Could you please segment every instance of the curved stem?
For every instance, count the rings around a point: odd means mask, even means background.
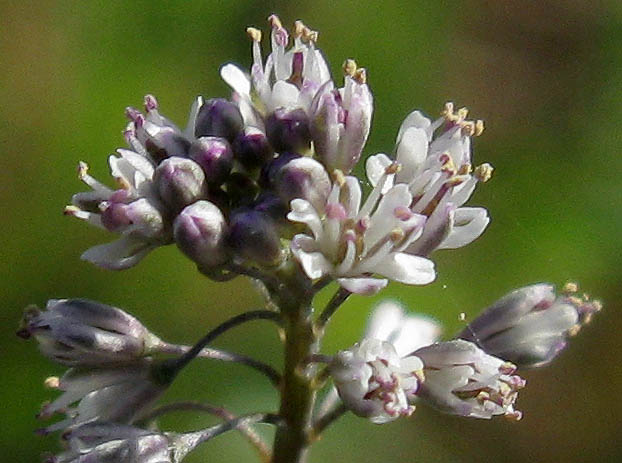
[[[255,359],[251,357],[218,349],[205,347],[195,356],[198,358],[204,358],[237,363],[242,364],[254,369],[267,377],[275,387],[278,387],[281,381],[281,374],[273,367],[261,361]],[[185,354],[191,350],[192,346],[178,345],[163,342],[154,349],[154,352],[166,354],[180,355]]]
[[[313,286],[312,288],[313,292],[318,292],[328,285],[330,283],[334,280],[333,279],[330,275],[325,275],[319,279]]]
[[[316,322],[316,326],[320,329],[324,328],[324,327],[332,316],[340,306],[352,293],[344,288],[340,287],[333,296],[327,305],[318,318]]]
[[[283,422],[278,415],[271,413],[259,413],[257,414],[245,415],[230,420],[224,423],[199,431],[178,435],[173,446],[174,457],[173,461],[180,461],[189,453],[199,445],[219,435],[231,430],[249,426],[253,424],[262,423],[279,425]]]
[[[142,419],[147,422],[167,413],[179,411],[202,411],[221,418],[227,421],[235,419],[234,415],[222,407],[218,407],[203,403],[190,401],[167,404],[159,407],[151,411],[147,416]],[[242,423],[237,428],[240,432],[253,446],[257,451],[261,459],[265,463],[270,463],[272,456],[271,450],[263,440],[253,429],[249,424]]]
[[[321,416],[315,423],[313,429],[313,434],[314,438],[318,438],[324,430],[328,427],[348,411],[348,410],[343,403],[336,406],[327,413]]]
[[[173,378],[177,374],[190,362],[199,355],[202,350],[211,342],[220,335],[234,327],[252,320],[270,320],[280,324],[282,323],[281,316],[276,312],[264,310],[257,310],[243,313],[233,317],[219,325],[208,333],[189,350],[179,358],[173,359],[166,364],[167,372]]]

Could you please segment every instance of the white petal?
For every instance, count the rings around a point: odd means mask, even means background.
[[[326,259],[322,253],[317,250],[316,243],[310,236],[300,234],[293,237],[291,244],[290,244],[292,252],[302,266],[309,278],[314,279],[319,278],[326,274],[330,273],[333,268],[332,264]]]
[[[367,177],[371,185],[375,187],[378,182],[384,173],[386,169],[392,162],[390,158],[384,153],[380,153],[369,157],[366,161],[366,171]]]
[[[232,64],[226,64],[220,68],[220,74],[222,78],[234,91],[243,96],[250,96],[251,85],[250,80],[246,73],[236,66]]]
[[[482,208],[458,208],[454,214],[454,224],[449,234],[440,245],[438,249],[455,249],[467,245],[479,237],[485,230],[490,220],[486,209]]]
[[[409,127],[403,134],[398,143],[396,153],[396,161],[400,163],[402,168],[396,175],[396,182],[411,183],[425,161],[427,156],[428,148],[428,140],[426,132],[422,129],[414,127]]]
[[[403,356],[407,355],[422,347],[432,344],[438,340],[442,330],[440,324],[430,318],[423,316],[407,316],[403,321],[401,328],[398,333],[397,337],[391,340],[399,356]]]
[[[377,264],[375,268],[376,272],[390,279],[408,284],[416,284],[420,285],[432,282],[435,278],[434,263],[428,259],[400,252],[395,252],[390,254],[382,261]]]
[[[408,129],[412,127],[423,129],[429,134],[427,138],[431,139],[432,133],[430,129],[431,125],[431,121],[426,117],[419,111],[415,110],[408,115],[405,119],[400,127],[397,138],[398,142],[402,137],[404,132]]]
[[[388,280],[384,279],[368,278],[339,278],[337,281],[341,287],[353,293],[364,295],[371,295],[375,294],[382,289],[388,284]]]
[[[272,90],[271,105],[270,109],[274,109],[282,107],[290,107],[297,104],[299,93],[298,88],[294,85],[282,80],[278,80],[274,85]]]
[[[303,223],[307,225],[313,234],[315,239],[321,239],[323,233],[321,220],[316,210],[307,200],[297,198],[290,202],[291,212],[288,213],[287,218],[291,221]]]
[[[371,338],[383,341],[388,341],[394,331],[398,330],[400,327],[404,316],[404,312],[401,306],[395,302],[391,301],[384,301],[374,309],[368,322],[368,326],[365,335],[366,338]]]
[[[119,270],[126,269],[135,265],[150,251],[156,246],[154,246],[144,242],[130,237],[125,236],[115,241],[90,248],[81,255],[81,259],[88,261],[100,267],[115,270]]]

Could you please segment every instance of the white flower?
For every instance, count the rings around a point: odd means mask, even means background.
[[[68,443],[69,448],[64,452],[48,460],[51,463],[172,463],[169,438],[161,433],[141,429],[130,426],[110,423],[87,423],[72,430],[64,437]]]
[[[372,278],[372,274],[377,273],[389,279],[408,284],[427,284],[435,279],[433,262],[405,251],[421,234],[426,219],[422,215],[411,212],[409,206],[413,198],[405,184],[395,185],[382,194],[383,187],[395,173],[394,166],[389,166],[381,179],[362,206],[360,185],[356,177],[344,176],[336,170],[334,184],[323,211],[319,211],[306,200],[296,199],[291,202],[291,211],[288,215],[289,220],[306,224],[313,236],[298,233],[291,242],[292,253],[300,262],[309,278],[314,279],[327,275],[335,277],[341,286],[350,292],[362,294],[373,294],[387,285],[387,279]]]
[[[433,122],[422,115],[419,111],[415,111],[406,118],[399,130],[396,148],[396,160],[402,169],[384,188],[389,188],[394,184],[406,183],[413,197],[411,208],[413,212],[425,215],[428,219],[421,237],[409,246],[408,251],[418,255],[428,255],[436,249],[449,249],[461,247],[473,241],[482,234],[489,222],[487,211],[483,208],[461,207],[470,197],[479,181],[486,182],[492,174],[492,167],[486,163],[473,169],[471,163],[471,137],[479,135],[483,129],[483,123],[464,120],[468,112],[464,108],[455,113],[451,103],[447,103],[442,117]],[[369,157],[366,164],[368,178],[373,185],[377,184],[387,166],[393,162],[385,153]]]
[[[515,419],[520,419],[522,414],[513,407],[520,389],[525,386],[525,381],[514,373],[516,367],[512,364],[496,357],[487,354],[473,343],[462,340],[436,343],[419,349],[413,353],[423,361],[425,380],[417,395],[423,398],[442,411],[462,416],[488,419],[495,415],[503,415]]]
[[[249,75],[233,64],[227,64],[221,68],[221,76],[234,91],[234,99],[238,104],[247,127],[269,132],[265,119],[276,112],[282,117],[281,113],[294,115],[299,124],[310,130],[316,156],[322,161],[329,171],[340,169],[346,173],[350,172],[360,157],[369,133],[373,109],[373,98],[366,81],[366,69],[358,68],[354,60],[347,60],[344,66],[344,86],[337,89],[331,78],[328,66],[321,52],[315,47],[318,33],[309,29],[300,21],[295,22],[293,46],[288,50],[289,35],[277,16],[273,15],[269,19],[272,27],[271,40],[272,51],[264,62],[261,55],[261,32],[254,28],[246,29],[253,42],[253,64]],[[279,145],[274,136],[269,136],[278,152]]]
[[[369,418],[373,423],[381,424],[394,420],[401,416],[411,416],[415,407],[409,403],[419,388],[422,378],[423,363],[415,356],[399,357],[392,344],[375,339],[365,339],[350,349],[338,352],[329,366],[330,373],[339,394],[345,406],[359,416]]]
[[[399,356],[403,357],[422,347],[427,346],[437,341],[441,332],[441,326],[435,321],[428,317],[420,315],[413,315],[406,313],[401,305],[394,301],[388,300],[382,302],[371,312],[364,338],[375,339],[391,343]]]
[[[566,285],[563,295],[557,296],[553,285],[537,284],[515,290],[497,301],[466,327],[457,337],[473,342],[489,354],[504,358],[521,367],[538,367],[548,364],[566,347],[568,337],[577,334],[583,324],[589,322],[593,314],[601,308],[599,301],[590,301],[586,296],[580,297],[575,295],[577,289],[575,284]]]
[[[165,379],[158,377],[155,364],[148,360],[143,360],[128,365],[106,368],[71,368],[60,379],[52,377],[46,380],[46,385],[64,391],[55,401],[45,405],[39,415],[40,418],[49,418],[55,413],[63,413],[67,415],[66,419],[44,428],[43,434],[91,422],[113,422],[123,424],[130,424],[141,417],[167,387]],[[67,408],[75,402],[79,402],[75,408]]]
[[[123,149],[118,149],[119,157],[113,155],[109,157],[110,172],[121,188],[116,190],[107,187],[89,175],[86,163],[80,162],[78,172],[79,178],[90,187],[92,191],[75,194],[72,199],[73,205],[65,207],[65,213],[86,221],[93,225],[115,232],[121,233],[121,238],[113,242],[93,247],[82,254],[81,258],[102,267],[116,270],[128,268],[136,264],[150,251],[156,247],[171,242],[172,234],[164,219],[166,208],[159,198],[153,182],[153,178],[156,165],[145,155]]]

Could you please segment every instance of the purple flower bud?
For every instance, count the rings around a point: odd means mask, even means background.
[[[565,295],[556,296],[553,285],[537,284],[513,291],[493,304],[463,330],[457,337],[474,342],[489,354],[506,359],[521,367],[538,367],[548,364],[565,348],[569,336],[576,334],[582,325],[590,320],[592,314],[600,309],[600,303],[575,296],[567,291]]]
[[[303,109],[288,110],[284,108],[278,108],[267,118],[266,125],[266,130],[267,136],[276,152],[282,153],[287,151],[304,152],[310,149],[311,138],[308,119],[306,114]]]
[[[322,164],[308,157],[302,157],[290,160],[277,171],[274,181],[274,188],[279,196],[285,204],[289,204],[291,200],[298,198],[308,200],[317,211],[322,211],[325,205],[332,186],[329,176]]]
[[[238,135],[243,130],[244,124],[242,116],[236,105],[224,99],[217,98],[206,101],[200,108],[196,118],[195,129],[195,137],[209,136],[222,137],[232,142]]]
[[[237,137],[233,144],[234,157],[245,167],[249,169],[260,167],[273,158],[274,152],[266,136],[259,131],[254,133],[242,134]]]
[[[206,188],[205,175],[201,167],[195,162],[189,159],[174,157],[165,160],[156,168],[154,179],[160,196],[165,203],[175,211],[178,211],[198,200],[204,198],[206,194]]]
[[[282,254],[282,250],[279,233],[275,223],[267,214],[251,209],[242,209],[232,215],[230,223],[230,232],[228,238],[228,242],[232,249],[240,256],[258,263],[268,265],[275,265],[281,260]]]
[[[148,239],[157,239],[163,235],[165,226],[161,213],[147,198],[141,198],[128,204],[117,202],[113,200],[103,202],[100,206],[102,223],[109,231],[126,233]]]
[[[281,222],[285,224],[289,224],[286,218],[287,213],[289,212],[289,208],[284,204],[278,196],[268,192],[263,192],[256,200],[254,204],[253,209],[259,212],[266,214],[278,223]]]
[[[225,219],[219,208],[209,201],[199,201],[183,209],[174,222],[174,234],[176,243],[179,249],[202,268],[208,268],[220,265],[226,262],[228,257],[225,241],[227,226]]]
[[[260,173],[259,181],[258,182],[261,187],[267,189],[273,189],[275,186],[275,180],[280,169],[291,160],[302,157],[299,154],[286,152],[281,154],[264,165]]]
[[[48,300],[45,312],[34,306],[27,308],[18,335],[25,338],[33,336],[38,340],[41,352],[47,357],[60,363],[71,366],[99,366],[132,362],[146,354],[152,347],[160,342],[158,338],[152,334],[135,318],[118,308],[85,299]]]
[[[233,165],[233,153],[229,144],[224,138],[212,137],[201,137],[192,143],[189,152],[189,157],[200,165],[203,169],[206,180],[210,186],[218,186],[224,182],[230,172]]]

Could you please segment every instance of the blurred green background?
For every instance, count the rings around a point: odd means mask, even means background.
[[[513,287],[547,280],[560,285],[571,278],[603,300],[605,308],[550,368],[523,373],[529,383],[518,402],[525,415],[523,422],[479,421],[443,416],[421,405],[413,418],[378,427],[349,415],[328,431],[312,451],[311,461],[474,462],[621,461],[622,363],[620,298],[622,202],[620,145],[622,141],[622,2],[564,1],[365,2],[357,1],[270,2],[248,1],[44,1],[0,2],[0,170],[2,295],[4,308],[0,313],[1,404],[0,437],[3,452],[11,461],[38,462],[40,452],[57,449],[56,437],[41,438],[33,436],[39,404],[55,395],[42,387],[43,378],[63,371],[37,354],[35,343],[20,342],[14,335],[23,306],[55,297],[86,297],[125,307],[167,340],[190,343],[212,326],[258,302],[250,285],[242,280],[219,285],[197,275],[192,264],[171,247],[155,251],[138,267],[121,273],[105,272],[77,259],[84,249],[112,237],[60,214],[73,192],[84,190],[74,174],[77,160],[86,160],[98,178],[107,179],[106,156],[123,143],[124,106],[141,104],[144,93],[155,93],[166,116],[183,124],[194,96],[228,96],[228,88],[219,80],[218,67],[229,60],[249,66],[251,49],[244,31],[247,24],[266,28],[265,17],[276,11],[287,25],[300,18],[320,32],[320,44],[337,77],[343,59],[353,56],[367,71],[375,99],[375,116],[366,155],[392,149],[398,126],[407,113],[418,107],[434,117],[447,99],[470,108],[472,116],[487,121],[484,136],[475,140],[475,163],[489,162],[497,168],[492,181],[478,189],[470,204],[487,206],[493,219],[486,234],[467,248],[435,254],[439,279],[427,288],[391,286],[381,295],[398,298],[414,311],[429,313],[445,323],[447,336],[460,329],[459,312],[472,316]],[[191,398],[225,406],[237,413],[276,408],[276,399],[267,381],[245,368],[196,362],[163,399]],[[217,346],[256,355],[279,365],[281,345],[272,327],[259,322],[224,335]],[[357,340],[375,298],[352,297],[335,317],[325,341],[325,352],[331,353]],[[252,449],[238,435],[229,434],[207,444],[187,461],[253,461]],[[178,414],[163,422],[170,429],[194,429],[214,420]]]

